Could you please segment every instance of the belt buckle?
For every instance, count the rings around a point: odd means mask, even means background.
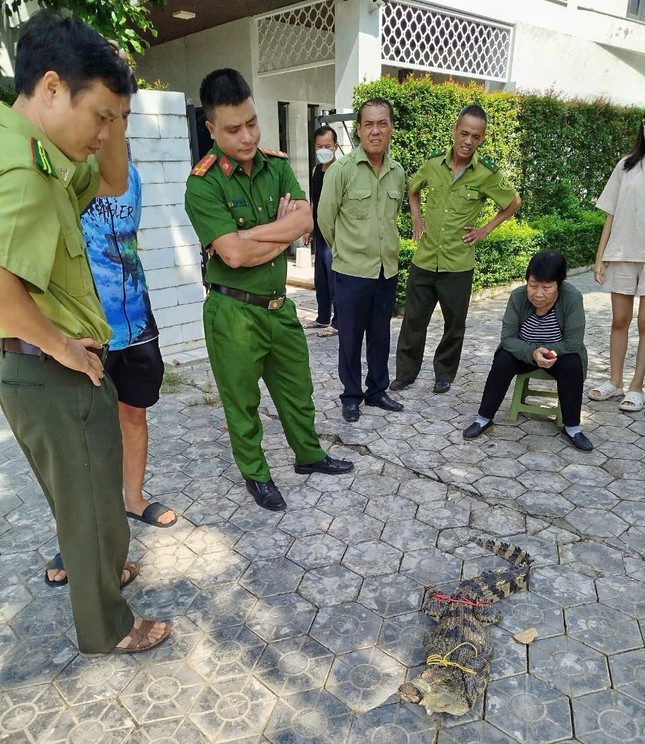
[[[275,310],[279,309],[283,306],[285,299],[284,297],[274,298],[269,300],[268,307],[269,310]]]

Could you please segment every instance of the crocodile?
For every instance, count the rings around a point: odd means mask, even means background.
[[[398,688],[398,693],[403,701],[421,704],[429,714],[446,713],[457,716],[466,714],[486,688],[493,652],[488,625],[499,621],[501,615],[493,603],[529,586],[528,575],[531,559],[526,551],[514,545],[496,540],[476,540],[477,544],[508,561],[512,566],[485,571],[479,576],[461,581],[450,597],[428,588],[423,612],[439,620],[426,645],[426,666],[421,674]]]

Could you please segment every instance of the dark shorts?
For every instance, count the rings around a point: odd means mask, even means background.
[[[105,364],[105,369],[112,379],[117,390],[119,402],[138,408],[147,408],[155,404],[158,400],[164,372],[164,365],[159,347],[158,338],[154,340],[120,350],[109,351]]]

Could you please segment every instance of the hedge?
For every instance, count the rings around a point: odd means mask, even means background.
[[[460,109],[468,103],[476,102],[484,107],[489,117],[488,135],[479,151],[501,167],[523,196],[523,206],[517,217],[527,220],[553,213],[565,218],[576,217],[580,209],[590,209],[618,160],[631,148],[641,122],[642,109],[614,106],[604,102],[565,101],[554,95],[537,96],[508,92],[487,93],[475,84],[461,86],[451,83],[436,85],[427,77],[409,79],[402,83],[387,77],[373,82],[358,84],[354,90],[354,106],[372,97],[381,96],[391,101],[395,114],[395,129],[391,149],[393,157],[403,165],[409,178],[413,175],[430,152],[444,148],[451,143],[451,128]],[[405,217],[399,222],[403,236],[411,237],[410,219]]]
[[[12,106],[16,98],[16,95],[12,85],[5,83],[0,83],[0,102],[6,103],[6,104]]]
[[[605,216],[595,211],[580,213],[577,219],[566,219],[553,215],[541,218],[529,223],[522,223],[512,219],[503,224],[477,246],[473,287],[475,291],[510,283],[524,278],[527,265],[532,255],[541,249],[558,250],[565,255],[569,268],[593,264]],[[396,311],[401,314],[405,306],[406,290],[409,267],[417,247],[416,241],[403,238],[401,245],[396,300]]]

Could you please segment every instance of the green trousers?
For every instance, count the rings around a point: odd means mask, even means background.
[[[61,554],[69,580],[70,596],[80,652],[89,653],[108,652],[127,635],[135,619],[120,591],[121,573],[127,557],[129,534],[122,493],[122,447],[115,387],[107,376],[97,388],[86,375],[64,367],[52,359],[6,352],[0,354],[0,404],[12,430],[42,488],[54,516]]]
[[[234,457],[243,478],[266,482],[272,477],[261,445],[263,430],[258,411],[261,397],[258,380],[263,379],[275,405],[288,442],[295,455],[296,465],[310,464],[326,457],[315,430],[315,412],[307,343],[293,303],[289,298],[279,310],[266,310],[211,291],[204,305],[205,337],[210,361],[226,417]]]
[[[407,285],[405,313],[398,341],[396,357],[396,379],[412,382],[418,376],[423,360],[428,326],[438,301],[441,308],[444,320],[444,332],[434,354],[434,365],[435,379],[453,382],[458,369],[464,340],[466,319],[472,290],[473,270],[461,272],[431,272],[411,264]]]

